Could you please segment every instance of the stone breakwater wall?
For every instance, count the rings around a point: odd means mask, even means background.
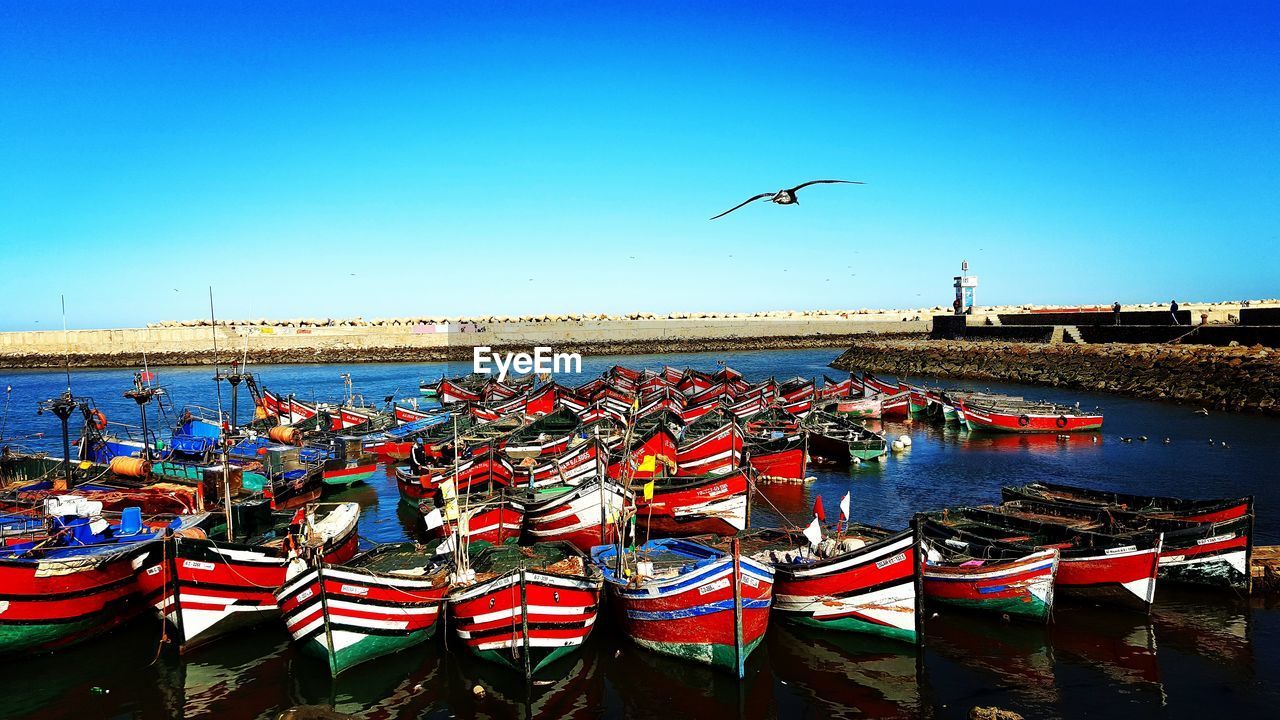
[[[1120,345],[1057,345],[912,339],[859,339],[831,365],[837,369],[903,375],[993,380],[1120,393],[1143,398],[1171,400],[1219,410],[1248,411],[1280,416],[1280,351],[1258,347],[1177,346],[1154,344]]]
[[[60,368],[68,355],[74,367],[138,367],[145,352],[148,365],[208,365],[214,361],[212,349],[215,334],[221,363],[246,355],[253,364],[298,363],[419,362],[471,359],[475,345],[513,352],[546,345],[555,351],[599,355],[827,347],[845,347],[863,334],[926,333],[930,320],[851,314],[799,314],[780,316],[693,318],[649,320],[606,319],[421,323],[393,325],[345,324],[325,325],[290,324],[254,325],[229,322],[215,326],[181,325],[114,330],[79,330],[0,333],[0,368]]]

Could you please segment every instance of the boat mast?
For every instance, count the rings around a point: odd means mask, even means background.
[[[227,440],[226,433],[222,432],[223,418],[222,398],[220,388],[220,371],[218,367],[217,350],[217,329],[212,286],[209,286],[209,291],[211,326],[213,361],[215,368],[214,380],[216,393],[221,455],[221,478],[223,486],[223,505],[226,521],[226,533],[228,540],[234,539],[234,531],[232,505],[230,493],[230,475],[227,451]]]

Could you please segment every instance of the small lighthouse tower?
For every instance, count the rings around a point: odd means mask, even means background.
[[[969,267],[967,260],[961,264],[962,275],[954,277],[955,299],[954,309],[957,315],[966,314],[971,314],[975,303],[975,294],[979,279],[975,276],[968,275]]]

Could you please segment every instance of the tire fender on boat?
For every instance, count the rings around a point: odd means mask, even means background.
[[[1023,414],[1018,417],[1018,423],[1020,427],[1025,427],[1029,425],[1030,421],[1030,416]]]

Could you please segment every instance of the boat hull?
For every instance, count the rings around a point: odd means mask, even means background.
[[[326,661],[333,677],[361,663],[415,646],[429,639],[435,633],[447,586],[431,579],[418,579],[344,569],[339,566],[309,567],[289,579],[274,594],[287,628],[300,647]]]
[[[1052,610],[1054,582],[1058,564],[1057,550],[1045,550],[1010,561],[989,561],[969,567],[935,564],[926,561],[922,569],[922,587],[928,602],[966,609],[1023,618],[1038,622],[1048,622]]]
[[[774,608],[780,615],[792,622],[822,629],[863,633],[913,643],[917,635],[915,575],[916,552],[912,531],[906,531],[848,553],[809,564],[780,564],[776,566]]]

